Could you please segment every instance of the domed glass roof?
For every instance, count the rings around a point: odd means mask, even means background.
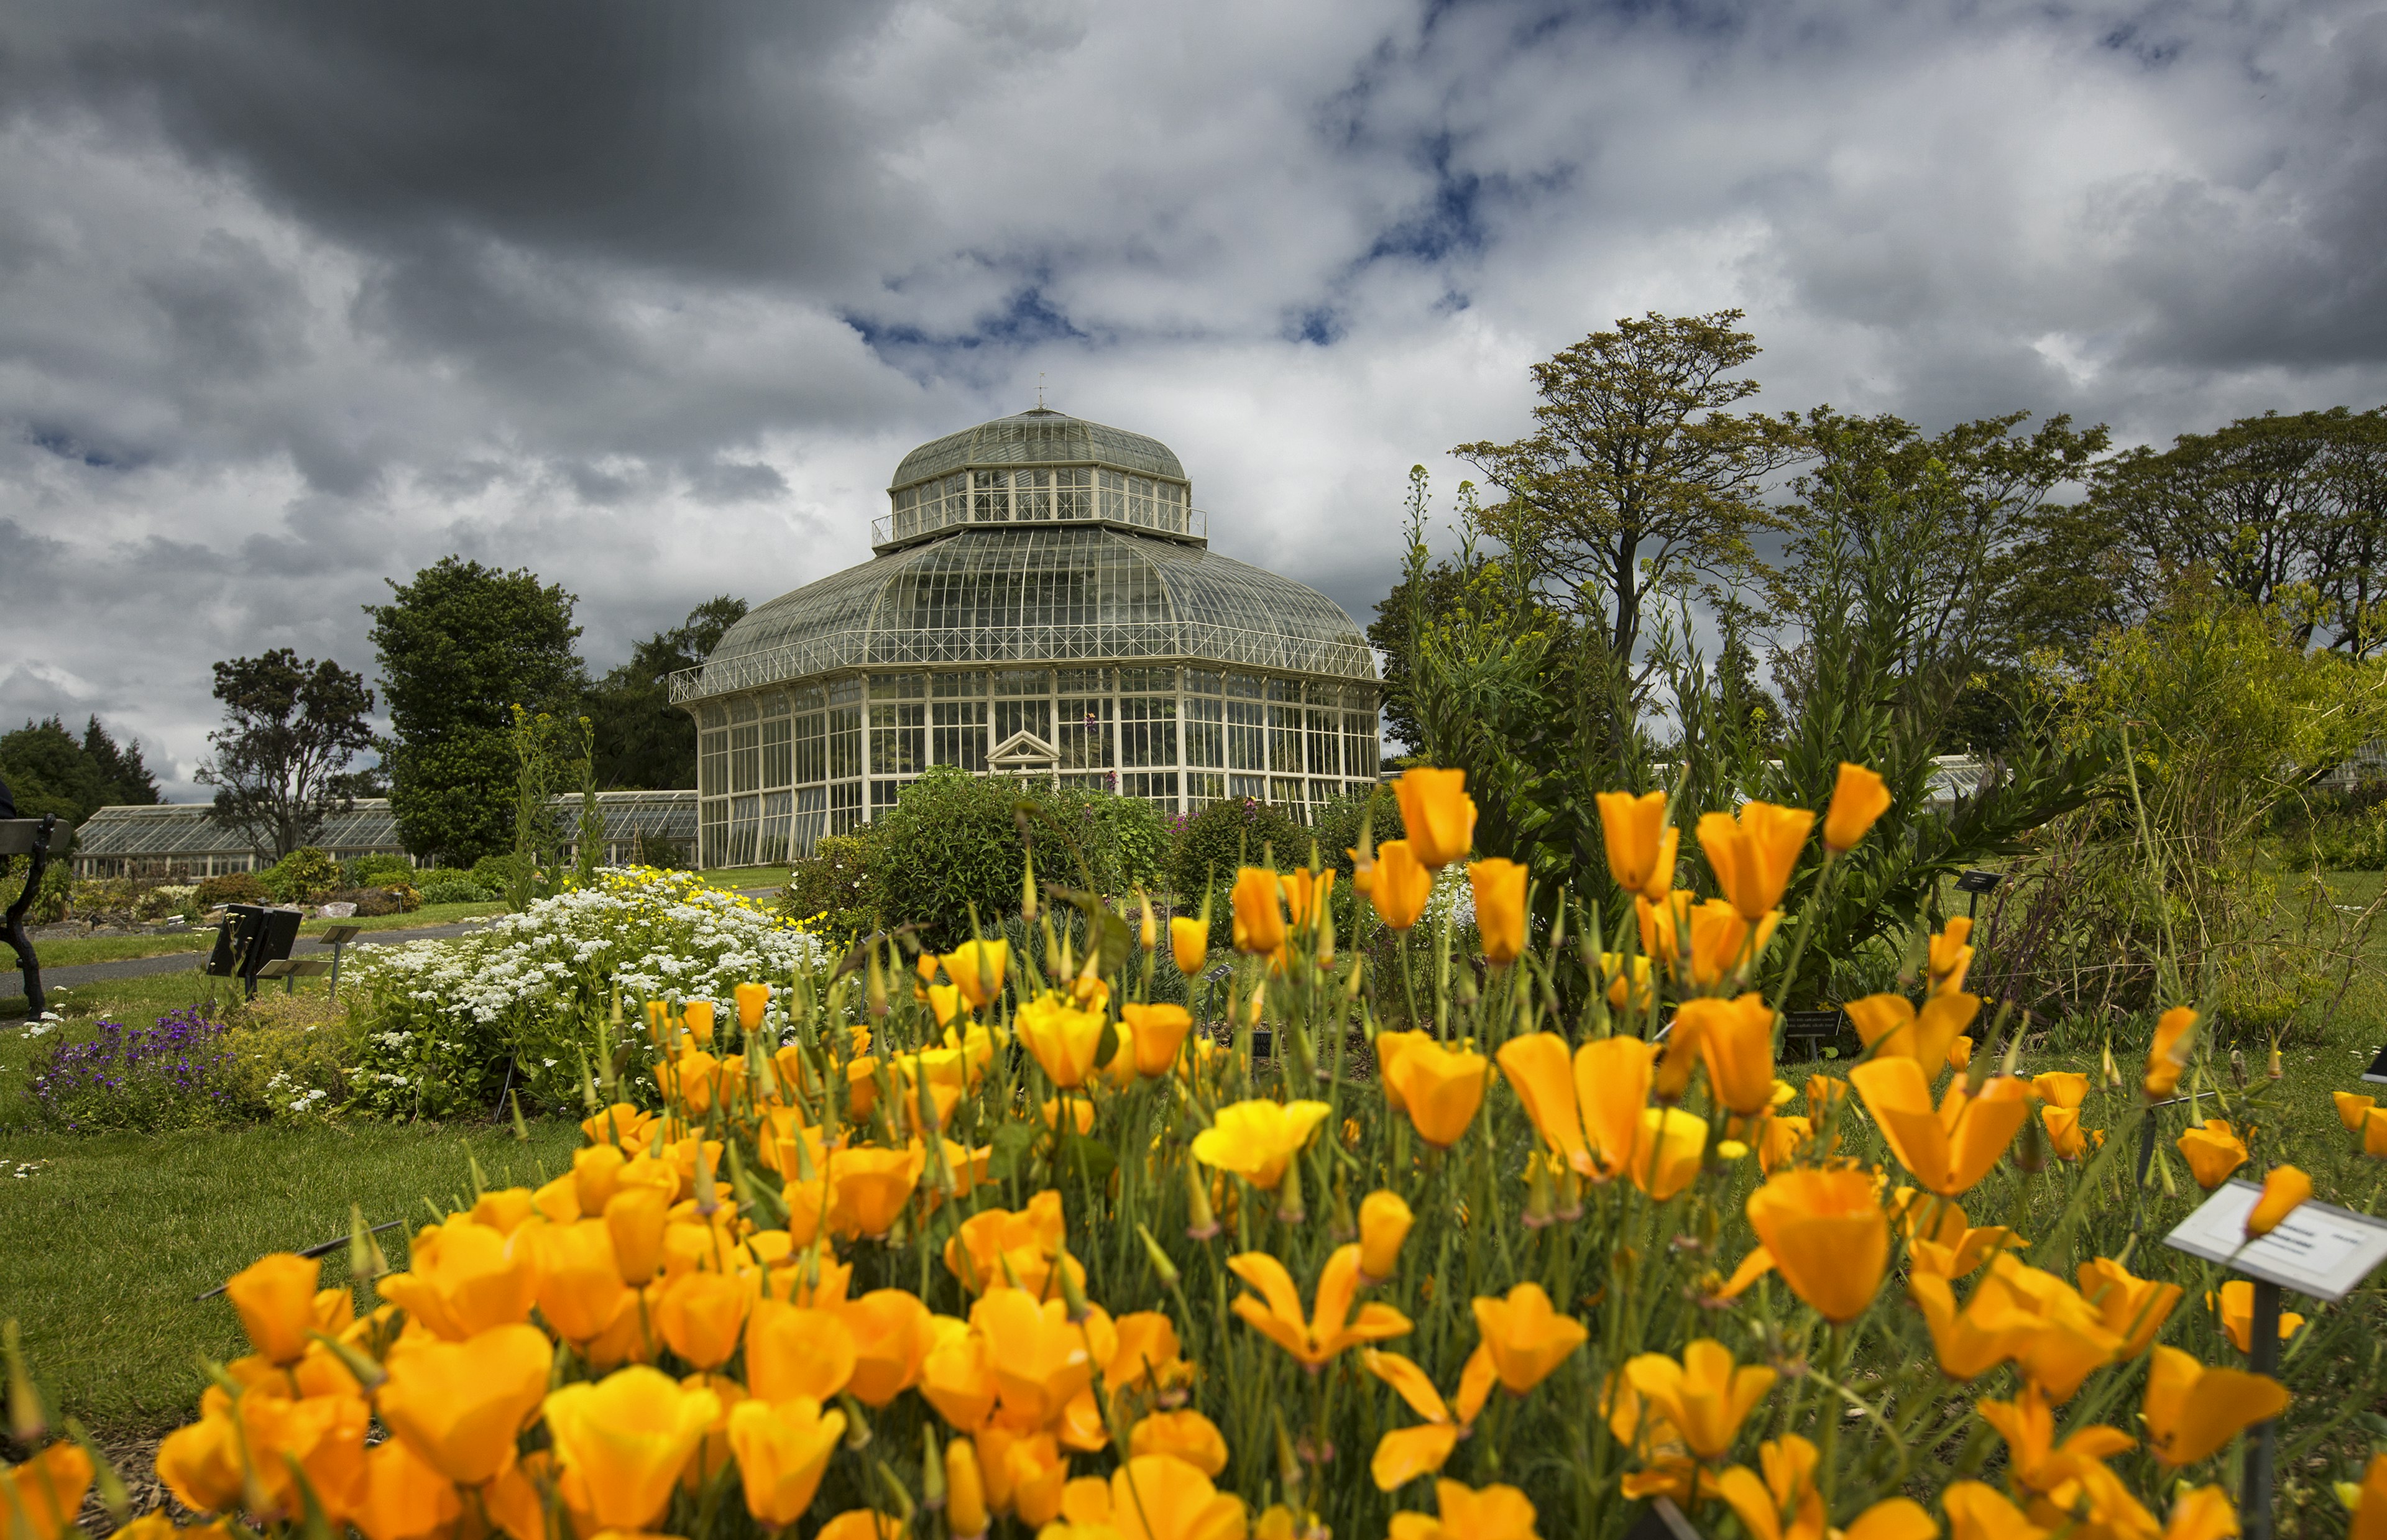
[[[1029,464],[1094,464],[1181,482],[1186,479],[1180,461],[1167,446],[1149,436],[1075,418],[1041,407],[1013,416],[990,422],[924,444],[905,456],[890,484],[890,491],[973,467]]]
[[[1372,655],[1356,624],[1334,601],[1303,585],[1192,545],[1092,524],[1029,528],[967,526],[845,570],[762,605],[731,628],[694,678],[675,677],[674,700],[697,700],[857,665],[956,665],[1176,658],[1361,680],[1375,678]]]

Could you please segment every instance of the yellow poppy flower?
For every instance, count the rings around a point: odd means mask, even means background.
[[[1910,1058],[1922,1067],[1927,1079],[1937,1075],[1949,1057],[1951,1047],[1977,1017],[1980,1004],[1977,995],[1951,991],[1929,995],[1919,1012],[1904,996],[1893,993],[1877,994],[1848,1002],[1844,1009],[1874,1059],[1896,1056]]]
[[[1763,954],[1777,928],[1780,917],[1779,911],[1770,911],[1752,925],[1730,903],[1721,900],[1708,900],[1681,913],[1688,921],[1690,972],[1693,984],[1708,989],[1731,981],[1745,981]]]
[[[1513,1395],[1523,1395],[1547,1376],[1586,1340],[1587,1330],[1580,1321],[1555,1311],[1547,1295],[1537,1283],[1522,1282],[1513,1286],[1505,1298],[1479,1296],[1472,1301],[1472,1310],[1484,1345],[1500,1382]]]
[[[1464,1134],[1483,1101],[1491,1063],[1484,1055],[1471,1051],[1449,1049],[1427,1037],[1408,1044],[1395,1060],[1380,1062],[1380,1071],[1387,1085],[1396,1091],[1401,1104],[1421,1138],[1438,1147],[1447,1148]]]
[[[2266,1175],[2260,1198],[2245,1218],[2244,1231],[2249,1239],[2269,1233],[2294,1209],[2312,1196],[2313,1185],[2308,1176],[2296,1167],[2285,1165],[2274,1168]]]
[[[1178,1055],[1181,1044],[1192,1025],[1192,1016],[1184,1007],[1173,1004],[1143,1004],[1130,1003],[1121,1005],[1121,1017],[1132,1041],[1134,1068],[1139,1075],[1155,1078],[1167,1073]]]
[[[449,1341],[461,1341],[494,1327],[525,1320],[537,1289],[535,1243],[527,1232],[506,1236],[461,1214],[418,1232],[411,1252],[410,1270],[378,1280],[377,1292],[436,1334]]]
[[[1281,1104],[1265,1100],[1247,1100],[1221,1108],[1212,1127],[1198,1133],[1192,1142],[1192,1155],[1203,1164],[1232,1172],[1264,1191],[1274,1191],[1282,1180],[1286,1167],[1332,1111],[1327,1103],[1307,1101]]]
[[[2165,1464],[2177,1468],[2193,1464],[2216,1453],[2242,1430],[2280,1414],[2290,1402],[2289,1392],[2272,1377],[2228,1369],[2208,1369],[2185,1351],[2158,1344],[2153,1349],[2141,1410],[2147,1430],[2149,1449]]]
[[[811,1506],[829,1461],[843,1436],[847,1419],[840,1410],[823,1411],[817,1400],[800,1396],[775,1405],[749,1398],[731,1408],[727,1421],[727,1441],[735,1454],[748,1511],[764,1525],[776,1529],[791,1524]]]
[[[1723,894],[1744,919],[1754,926],[1778,906],[1814,820],[1812,812],[1752,801],[1743,805],[1737,816],[1720,813],[1704,814],[1698,824],[1698,837]]]
[[[1749,991],[1734,1000],[1705,998],[1686,1001],[1677,1011],[1675,1031],[1694,1033],[1716,1100],[1736,1116],[1754,1117],[1771,1107],[1774,1084],[1773,1041],[1774,1012],[1761,994]]]
[[[1473,896],[1479,937],[1486,960],[1496,966],[1512,963],[1523,952],[1528,939],[1527,892],[1529,871],[1522,865],[1498,857],[1471,862],[1466,868]]]
[[[306,1354],[311,1331],[337,1332],[353,1315],[348,1290],[317,1290],[321,1261],[284,1252],[267,1256],[229,1278],[223,1294],[233,1305],[254,1351],[274,1364],[289,1366]]]
[[[2217,1314],[2227,1338],[2239,1352],[2251,1355],[2254,1284],[2243,1279],[2225,1281],[2216,1294],[2209,1292],[2205,1297],[2207,1308]],[[2281,1311],[2279,1319],[2279,1337],[2283,1341],[2292,1336],[2306,1319],[2298,1312]]]
[[[2189,1166],[2192,1176],[2204,1190],[2214,1190],[2250,1157],[2247,1147],[2225,1119],[2214,1118],[2182,1134],[2176,1143]]]
[[[1213,1421],[1195,1409],[1155,1412],[1141,1419],[1130,1431],[1129,1445],[1130,1457],[1168,1455],[1182,1460],[1212,1478],[1222,1473],[1229,1460],[1229,1450],[1222,1433]]]
[[[2138,1279],[2117,1261],[2099,1256],[2079,1266],[2077,1275],[2080,1295],[2100,1311],[2103,1326],[2123,1340],[2115,1357],[2125,1359],[2134,1357],[2145,1350],[2184,1294],[2179,1284]]]
[[[1699,1458],[1713,1461],[1728,1452],[1743,1421],[1776,1382],[1775,1371],[1762,1366],[1736,1366],[1730,1350],[1712,1339],[1698,1339],[1686,1345],[1680,1361],[1659,1353],[1641,1354],[1627,1361],[1624,1370],[1627,1380],[1644,1401],[1662,1414]]]
[[[2159,1019],[2147,1056],[2143,1091],[2149,1101],[2171,1096],[2187,1064],[2193,1043],[2193,1029],[2198,1022],[2198,1012],[2184,1006],[2166,1010]]]
[[[1536,1509],[1521,1489],[1497,1483],[1476,1489],[1450,1480],[1436,1481],[1437,1518],[1402,1511],[1393,1515],[1389,1531],[1390,1540],[1538,1540]]]
[[[1286,944],[1287,926],[1282,884],[1278,873],[1267,868],[1244,867],[1239,870],[1231,894],[1234,947],[1241,952],[1264,955],[1276,953]]]
[[[451,1481],[471,1485],[490,1479],[512,1453],[513,1437],[545,1397],[554,1350],[543,1332],[526,1324],[498,1326],[461,1343],[423,1343],[391,1355],[386,1365],[389,1379],[375,1397],[380,1418],[424,1460]]]
[[[1425,867],[1435,872],[1463,858],[1471,847],[1477,807],[1465,790],[1464,770],[1412,767],[1393,785],[1410,853]]]
[[[1199,978],[1206,962],[1208,926],[1203,918],[1181,916],[1171,916],[1169,926],[1172,958],[1181,974],[1189,978]]]
[[[1313,1374],[1349,1347],[1405,1334],[1411,1329],[1408,1319],[1390,1306],[1373,1302],[1361,1306],[1355,1316],[1351,1308],[1359,1282],[1359,1246],[1348,1243],[1332,1252],[1321,1274],[1312,1314],[1305,1318],[1296,1288],[1282,1263],[1267,1252],[1245,1252],[1230,1259],[1229,1269],[1258,1293],[1238,1296],[1231,1307],[1245,1322],[1279,1344]]]
[[[1699,1173],[1709,1130],[1706,1120],[1679,1108],[1648,1107],[1639,1113],[1634,1143],[1623,1163],[1633,1183],[1654,1199],[1664,1202],[1688,1186]]]
[[[1888,810],[1892,801],[1881,776],[1866,767],[1842,761],[1838,768],[1835,788],[1824,819],[1823,839],[1828,850],[1843,853],[1858,844],[1880,816]]]
[[[736,985],[733,992],[739,1026],[746,1032],[754,1032],[761,1028],[771,995],[770,985],[751,981]]]
[[[2011,1076],[1991,1077],[1977,1096],[1967,1096],[1963,1083],[1952,1084],[1937,1110],[1933,1107],[1924,1068],[1910,1058],[1894,1056],[1868,1061],[1852,1070],[1850,1077],[1900,1160],[1926,1188],[1946,1196],[1956,1196],[1973,1187],[1993,1168],[2030,1112],[2028,1083]]]
[[[1610,876],[1619,888],[1651,902],[1660,901],[1671,888],[1676,862],[1679,831],[1666,823],[1667,795],[1660,790],[1636,796],[1626,792],[1602,792],[1596,795]]]
[[[1360,1268],[1363,1282],[1381,1282],[1391,1279],[1397,1269],[1400,1251],[1413,1224],[1413,1215],[1408,1203],[1391,1190],[1380,1189],[1370,1193],[1361,1203],[1358,1215],[1361,1257]]]
[[[1796,1168],[1774,1174],[1747,1200],[1746,1212],[1762,1243],[1791,1290],[1831,1321],[1845,1322],[1863,1313],[1877,1291],[1890,1255],[1888,1217],[1876,1199],[1872,1177],[1859,1170]]]
[[[941,959],[947,978],[974,1013],[982,1010],[1002,992],[1007,965],[1008,942],[1004,940],[979,940],[972,939]]]

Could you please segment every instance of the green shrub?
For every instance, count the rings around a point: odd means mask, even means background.
[[[865,826],[851,835],[822,838],[816,843],[814,855],[795,861],[778,903],[782,913],[833,940],[844,940],[865,933],[873,928],[875,895],[869,883],[875,865],[875,833],[881,826]]]
[[[502,887],[484,884],[473,871],[458,868],[435,868],[418,874],[418,890],[422,903],[437,904],[495,902],[501,895]]]
[[[1217,896],[1212,905],[1212,946],[1227,945],[1231,934],[1227,894],[1239,864],[1262,865],[1270,851],[1279,865],[1287,868],[1307,858],[1311,835],[1278,807],[1247,798],[1216,801],[1184,822],[1177,835],[1169,859],[1169,879],[1180,911],[1190,914],[1200,908],[1206,885],[1215,885]]]
[[[291,852],[259,876],[267,891],[277,901],[284,903],[319,903],[324,895],[340,886],[341,875],[339,865],[323,849],[305,845]]]
[[[267,992],[230,1008],[221,1046],[227,1056],[218,1082],[225,1096],[224,1113],[232,1117],[263,1121],[324,1122],[348,1100],[348,1076],[361,1047],[361,1034],[345,1010],[319,996]]]
[[[1397,802],[1387,786],[1380,795],[1356,794],[1313,803],[1308,826],[1323,865],[1347,874],[1353,865],[1348,852],[1357,848],[1363,821],[1368,826],[1371,841],[1377,844],[1404,838],[1405,833]],[[1307,848],[1305,844],[1297,853],[1306,859]]]
[[[66,917],[71,906],[76,883],[69,865],[55,858],[45,870],[40,886],[24,916],[29,924],[55,924]],[[14,864],[14,869],[0,877],[0,910],[12,905],[22,890],[31,858],[19,858]]]
[[[406,856],[392,854],[367,854],[343,864],[343,885],[355,889],[409,887],[414,882],[416,872],[413,864]]]
[[[233,903],[262,904],[272,899],[263,881],[254,872],[233,872],[205,878],[197,886],[194,900],[200,910],[205,911]]]

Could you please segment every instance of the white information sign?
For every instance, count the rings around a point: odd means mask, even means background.
[[[2260,1196],[2261,1187],[2244,1180],[2227,1181],[2166,1237],[2166,1244],[2255,1279],[2271,1282],[2325,1302],[2337,1302],[2387,1259],[2387,1221],[2337,1206],[2308,1201],[2296,1207],[2271,1233],[2250,1242],[2245,1239],[2244,1221]]]

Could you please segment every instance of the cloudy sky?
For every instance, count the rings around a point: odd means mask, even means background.
[[[1523,431],[1530,363],[1627,313],[1742,308],[1763,346],[1757,406],[1893,410],[1930,425],[2020,407],[2111,423],[2122,438],[2162,440],[2253,410],[2387,401],[2387,9],[2373,0],[1989,0],[1410,4],[1385,0],[927,0],[907,4],[176,4],[11,0],[0,35],[0,720],[94,714],[138,737],[177,797],[207,747],[209,663],[281,644],[371,672],[361,606],[446,552],[536,571],[578,593],[594,668],[716,592],[761,600],[862,559],[889,472],[912,444],[1035,401],[1161,436],[1184,459],[1218,548],[1320,586],[1364,621],[1395,574],[1404,473],[1420,461],[1454,484],[1448,445]]]

